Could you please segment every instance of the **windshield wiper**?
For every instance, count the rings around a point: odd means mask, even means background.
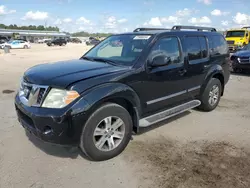
[[[99,58],[93,58],[92,60],[106,63],[114,65],[117,65],[115,61],[105,59]]]
[[[85,56],[83,56],[79,59],[85,59],[86,60],[93,61],[93,59]]]

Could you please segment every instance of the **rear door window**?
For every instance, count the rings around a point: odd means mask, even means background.
[[[196,60],[201,59],[202,55],[201,57],[201,48],[199,40],[199,38],[195,36],[188,36],[190,37],[186,37],[185,41],[187,49],[187,50],[189,61],[193,61]]]
[[[207,58],[208,56],[208,48],[207,41],[206,37],[198,37],[199,39],[200,44],[201,48],[201,58]]]
[[[208,59],[208,47],[207,38],[204,36],[189,36],[185,38],[185,44],[187,51],[188,58],[191,63],[199,63],[200,61],[201,60],[206,60],[207,57]],[[198,59],[199,61],[197,61]]]

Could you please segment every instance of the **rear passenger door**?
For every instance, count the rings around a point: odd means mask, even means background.
[[[206,72],[209,67],[210,61],[208,49],[209,49],[207,37],[203,36],[185,36],[184,41],[186,54],[185,63],[186,68],[187,72],[187,81],[186,88],[188,91],[190,98],[192,98],[198,95],[200,91],[201,86],[206,75]]]

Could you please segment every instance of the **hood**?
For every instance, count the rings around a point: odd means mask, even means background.
[[[47,85],[53,87],[65,88],[72,83],[83,80],[104,75],[111,74],[117,72],[121,72],[125,71],[129,69],[129,67],[124,67],[116,66],[108,64],[101,62],[96,62],[84,60],[72,60],[68,61],[62,61],[60,62],[43,64],[32,67],[24,73],[24,78],[27,82],[36,84],[41,85]]]
[[[241,50],[237,52],[233,55],[240,57],[250,57],[250,51],[248,50]]]

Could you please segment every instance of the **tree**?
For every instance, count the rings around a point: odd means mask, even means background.
[[[13,29],[18,29],[18,27],[15,23],[13,26]]]
[[[0,28],[5,29],[13,29],[28,30],[35,30],[50,31],[58,31],[58,32],[60,31],[58,27],[53,27],[51,26],[47,27],[42,26],[44,25],[35,26],[37,25],[21,26],[17,26],[16,24],[12,24],[8,26],[4,24],[0,24]]]
[[[37,25],[37,30],[43,30],[41,31],[45,30],[45,27],[41,25],[39,25],[38,27]]]

